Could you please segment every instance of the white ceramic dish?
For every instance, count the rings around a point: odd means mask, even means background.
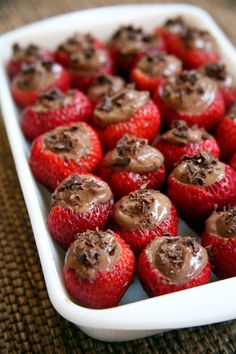
[[[17,41],[24,44],[32,41],[53,49],[62,40],[75,31],[90,31],[105,41],[120,24],[131,24],[140,25],[150,31],[167,18],[172,16],[181,15],[193,25],[210,30],[217,40],[223,56],[232,73],[236,73],[236,51],[232,45],[209,15],[201,9],[190,5],[174,4],[167,5],[135,5],[108,7],[82,11],[57,17],[32,24],[3,35],[0,39],[0,98],[4,120],[19,178],[32,225],[49,296],[54,307],[61,315],[81,328],[84,332],[97,339],[112,341],[121,341],[144,337],[167,330],[213,323],[236,318],[236,304],[235,300],[236,284],[236,278],[220,281],[216,281],[203,286],[155,298],[149,300],[136,279],[121,301],[121,306],[105,310],[94,310],[81,307],[72,301],[64,287],[61,275],[64,253],[52,240],[48,232],[46,222],[49,205],[49,193],[35,183],[29,168],[28,161],[29,147],[22,134],[19,124],[19,114],[12,99],[9,89],[9,83],[5,69],[6,62],[11,54],[11,45]],[[180,228],[183,233],[193,233],[185,224],[181,223]]]

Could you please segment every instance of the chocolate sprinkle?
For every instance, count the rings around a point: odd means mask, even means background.
[[[225,81],[225,78],[226,80],[228,74],[226,68],[225,64],[214,62],[213,62],[206,65],[205,64],[204,70],[204,74],[209,77],[219,81]]]

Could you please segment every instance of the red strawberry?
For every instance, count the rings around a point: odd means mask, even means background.
[[[89,99],[93,107],[95,108],[100,101],[107,95],[113,95],[117,93],[125,88],[125,82],[122,78],[118,76],[106,75],[101,75],[97,77],[97,78],[92,84],[89,88],[87,92],[87,96]]]
[[[87,231],[88,230],[104,229],[107,223],[113,204],[113,197],[109,186],[103,181],[97,177],[90,175],[81,175],[75,174],[62,181],[55,191],[52,196],[52,206],[48,218],[48,228],[53,238],[57,241],[59,245],[66,250],[75,239],[75,234]]]
[[[55,53],[56,61],[60,63],[62,65],[66,67],[68,67],[70,62],[70,59],[72,55],[80,53],[89,48],[103,48],[104,46],[101,41],[97,38],[88,33],[86,34],[79,33],[75,33],[74,35],[67,39],[62,43],[59,45]]]
[[[128,88],[111,97],[105,97],[101,103],[96,108],[94,112],[93,122],[99,133],[99,135],[104,146],[107,150],[111,150],[122,136],[127,133],[134,136],[147,139],[149,143],[152,143],[160,129],[161,122],[159,110],[152,100],[150,100],[148,92],[144,91],[138,91]]]
[[[118,141],[116,148],[106,154],[101,163],[98,170],[98,174],[109,184],[114,194],[121,196],[126,195],[133,191],[138,189],[145,184],[146,188],[159,189],[162,187],[165,179],[165,168],[163,155],[156,149],[148,144],[147,140],[134,137],[126,134]]]
[[[55,128],[58,126],[73,122],[88,121],[92,113],[92,108],[90,103],[86,96],[81,92],[77,90],[72,90],[64,94],[56,88],[50,90],[39,95],[37,100],[34,105],[28,107],[22,112],[21,121],[21,127],[27,139],[32,140],[37,137],[37,136]]]
[[[185,156],[193,156],[198,154],[202,151],[211,153],[213,157],[219,158],[220,151],[217,143],[214,137],[209,134],[202,128],[198,128],[197,126],[189,127],[185,121],[180,120],[176,121],[172,121],[171,125],[171,129],[161,135],[160,139],[156,145],[155,144],[156,148],[160,150],[164,156],[166,169],[170,173],[180,159]]]
[[[55,63],[49,62],[38,62],[24,68],[22,72],[15,76],[11,85],[11,92],[14,99],[16,103],[19,107],[25,107],[29,105],[33,105],[39,95],[43,92],[55,87],[59,89],[63,92],[65,92],[69,89],[70,83],[70,78],[68,72],[60,65]]]
[[[165,120],[166,125],[169,126],[173,120],[183,120],[187,122],[189,126],[197,124],[199,127],[203,127],[207,130],[212,130],[215,126],[223,117],[225,108],[222,96],[215,83],[210,79],[193,70],[191,71],[184,71],[179,76],[170,78],[154,92],[154,101],[159,108]]]
[[[95,131],[90,126],[85,123],[71,123],[68,125],[58,127],[51,131],[40,136],[35,139],[31,147],[30,164],[31,169],[37,181],[39,182],[49,189],[54,190],[61,181],[73,173],[94,172],[102,157],[102,151],[100,141]]]
[[[230,162],[230,166],[236,171],[236,153],[235,153],[232,158]]]
[[[137,63],[133,69],[132,68],[131,75],[132,79],[135,83],[136,87],[140,90],[147,90],[153,93],[158,86],[162,83],[165,78],[171,76],[180,74],[182,67],[182,63],[177,57],[163,53],[160,53],[152,55],[145,54]]]
[[[157,53],[166,49],[165,43],[161,37],[157,34],[153,35],[145,33],[141,28],[136,28],[132,26],[122,26],[116,31],[111,39],[109,44],[110,52],[116,68],[118,72],[123,75],[128,76],[131,70],[139,59],[146,53]]]
[[[151,297],[163,295],[174,292],[195,287],[208,283],[210,279],[211,269],[206,250],[201,246],[191,237],[180,237],[167,237],[155,238],[142,252],[139,258],[138,265],[138,272],[140,279],[140,281],[144,289]]]
[[[227,278],[236,276],[236,205],[230,209],[226,209],[220,212],[213,212],[210,217],[206,221],[206,227],[201,239],[202,245],[208,249],[213,271],[217,277],[222,278]]]
[[[104,231],[87,231],[86,233],[78,234],[76,239],[67,251],[63,273],[64,282],[67,289],[71,295],[80,305],[91,308],[102,309],[117,306],[123,295],[133,279],[135,267],[135,258],[132,252],[119,235],[110,230]]]
[[[31,44],[27,45],[27,46],[22,48],[19,44],[15,43],[12,48],[13,50],[13,55],[9,61],[7,65],[7,70],[10,77],[11,78],[12,78],[18,74],[19,74],[22,69],[23,69],[24,65],[32,64],[38,61],[54,61],[54,55],[47,49],[38,47],[37,45]]]
[[[232,108],[226,115],[222,120],[217,127],[216,132],[216,138],[219,144],[220,148],[221,158],[224,160],[228,161],[236,151],[236,106],[235,104]]]
[[[221,91],[225,104],[226,109],[229,109],[236,100],[236,88],[234,80],[232,75],[229,74],[226,67],[223,63],[212,62],[202,67],[201,70],[202,73],[215,81],[218,86],[220,91]]]
[[[178,226],[178,222],[177,213],[174,207],[168,198],[163,194],[157,191],[149,189],[140,189],[120,199],[115,205],[112,214],[112,226],[129,245],[137,256],[147,244],[156,237],[162,236],[166,233],[173,235],[177,234]]]
[[[180,163],[176,167],[168,179],[168,195],[183,218],[192,223],[198,224],[207,218],[214,209],[216,203],[221,210],[225,204],[234,205],[236,202],[236,172],[229,166],[224,164],[207,153],[200,153],[199,155],[192,157],[184,157]]]

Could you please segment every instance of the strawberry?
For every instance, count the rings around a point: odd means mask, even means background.
[[[33,105],[39,95],[43,92],[55,87],[59,89],[63,92],[65,92],[69,89],[70,85],[70,78],[68,72],[60,65],[55,63],[42,61],[25,67],[24,68],[21,73],[15,76],[12,82],[11,87],[11,92],[16,104],[20,107],[23,108],[29,105]]]
[[[94,111],[93,122],[98,132],[105,149],[109,150],[113,149],[120,138],[127,133],[134,136],[147,139],[149,143],[152,143],[160,129],[161,122],[159,110],[152,100],[150,100],[148,91],[137,91],[127,87],[126,89],[110,97],[106,96]]]
[[[236,105],[234,105],[221,121],[217,127],[216,132],[216,138],[219,144],[220,148],[221,158],[224,160],[229,161],[232,156],[236,151]]]
[[[213,157],[219,158],[220,150],[218,144],[213,136],[207,133],[203,128],[199,128],[196,126],[189,127],[187,123],[181,120],[172,121],[171,125],[170,130],[161,135],[160,139],[155,147],[161,151],[164,156],[166,169],[170,173],[180,159],[184,156],[193,156],[198,154],[202,151],[211,153]]]
[[[73,173],[94,172],[102,157],[102,150],[100,142],[96,133],[90,126],[85,123],[71,123],[65,126],[60,126],[49,132],[41,135],[35,139],[31,147],[30,162],[31,169],[37,181],[42,184],[50,190],[54,190],[61,181]]]
[[[57,47],[55,54],[56,61],[60,63],[62,65],[66,67],[68,67],[70,62],[71,57],[75,54],[76,54],[80,53],[89,48],[104,48],[104,46],[101,41],[97,38],[88,33],[84,34],[80,33],[75,33],[75,34],[67,39]]]
[[[171,76],[180,74],[182,70],[182,63],[177,57],[160,52],[160,53],[152,55],[145,54],[137,63],[134,67],[131,72],[131,78],[135,83],[136,87],[140,90],[146,90],[151,92],[152,94],[158,86],[162,83],[165,78]]]
[[[54,61],[54,57],[53,53],[48,50],[49,49],[42,48],[34,44],[30,44],[25,47],[22,48],[18,43],[15,43],[12,48],[13,52],[13,56],[12,56],[7,64],[7,69],[9,76],[11,79],[21,72],[22,68],[23,70],[24,65],[33,64],[38,61]]]
[[[189,126],[197,124],[199,127],[203,127],[207,130],[212,130],[215,126],[223,117],[225,107],[222,95],[214,81],[193,70],[189,71],[183,71],[178,77],[171,77],[162,84],[157,89],[154,94],[154,101],[159,108],[165,120],[166,125],[169,126],[173,120],[183,120],[187,122]]]
[[[52,195],[52,206],[48,218],[48,227],[51,234],[61,247],[67,249],[71,243],[75,240],[75,235],[89,230],[104,229],[107,223],[113,204],[113,197],[109,186],[103,181],[97,177],[91,175],[79,174],[73,174],[61,182]]]
[[[40,94],[33,106],[29,106],[25,108],[21,115],[21,127],[27,139],[31,141],[39,135],[49,131],[59,126],[72,122],[88,121],[92,113],[92,107],[87,97],[81,92],[77,90],[71,90],[64,94],[59,90],[55,88]]]
[[[216,203],[221,211],[225,204],[234,205],[236,202],[236,172],[229,166],[212,157],[211,154],[201,152],[199,155],[191,157],[184,157],[180,163],[176,167],[168,178],[168,189],[167,194],[174,204],[178,211],[185,220],[194,224],[198,224],[205,220],[211,213],[214,209]]]
[[[106,154],[103,159],[98,169],[98,173],[110,186],[114,194],[121,196],[127,195],[127,194],[140,188],[145,184],[146,188],[159,189],[162,187],[165,179],[165,168],[163,155],[156,149],[148,144],[148,140],[134,137],[126,134],[117,143],[116,148]]]
[[[78,234],[74,242],[67,251],[63,272],[63,277],[66,288],[70,294],[80,305],[91,308],[99,309],[103,309],[117,306],[123,295],[133,279],[135,267],[135,258],[132,252],[119,235],[110,230],[104,231],[100,231],[96,230]]]
[[[139,59],[146,53],[157,53],[166,49],[165,43],[161,37],[157,34],[154,35],[146,33],[140,28],[136,28],[132,26],[122,26],[115,32],[111,39],[109,43],[110,52],[115,65],[116,70],[121,74],[128,77],[131,70]]]
[[[122,198],[116,203],[112,212],[112,226],[129,245],[137,256],[147,244],[156,237],[163,236],[166,232],[173,235],[177,234],[178,226],[178,222],[177,213],[174,207],[168,198],[163,194],[157,191],[149,189],[140,189],[130,193]]]
[[[232,158],[230,162],[230,166],[236,171],[236,153],[235,153]]]
[[[158,296],[202,285],[208,283],[210,279],[211,269],[206,250],[195,241],[194,238],[177,236],[179,237],[165,237],[155,238],[142,252],[138,261],[138,272],[141,283],[144,289],[150,297]]]
[[[202,245],[208,249],[213,271],[217,277],[222,278],[227,278],[236,276],[236,205],[232,208],[226,209],[220,212],[215,211],[211,215],[206,221],[206,226],[202,236],[201,241]]]

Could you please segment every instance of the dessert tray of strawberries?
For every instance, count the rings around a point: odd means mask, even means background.
[[[6,34],[0,40],[0,83],[2,111],[18,174],[31,221],[50,299],[58,312],[93,337],[105,340],[129,340],[172,329],[207,324],[235,318],[236,260],[236,51],[207,12],[193,6],[176,5],[148,5],[120,6],[83,11],[43,21]]]

